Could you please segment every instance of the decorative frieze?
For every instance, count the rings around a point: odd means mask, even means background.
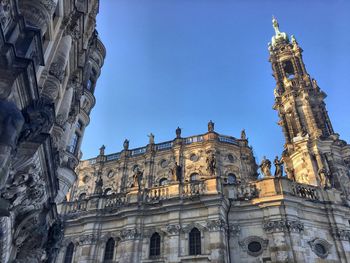
[[[304,230],[304,226],[303,223],[297,220],[294,220],[283,219],[279,220],[272,220],[268,221],[263,224],[263,228],[266,232],[270,233],[277,232],[301,232]]]
[[[207,223],[207,229],[210,231],[219,231],[223,229],[224,229],[226,224],[225,223],[222,219],[217,219],[215,220],[209,220]]]
[[[170,224],[166,225],[166,230],[169,235],[178,235],[181,229],[180,225],[176,224]]]
[[[139,231],[135,228],[133,229],[126,229],[121,231],[120,236],[122,241],[131,240],[132,240],[136,239],[140,237],[140,235]]]

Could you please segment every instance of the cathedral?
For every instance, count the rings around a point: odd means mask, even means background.
[[[244,130],[236,137],[220,134],[211,120],[205,133],[182,138],[180,128],[175,129],[174,139],[156,144],[154,134],[149,134],[149,144],[135,149],[129,149],[129,141],[125,139],[122,151],[106,156],[104,145],[100,149],[99,155],[91,159],[80,161],[76,169],[77,178],[63,202],[58,205],[58,212],[64,226],[64,236],[58,246],[57,263],[92,262],[146,263],[209,262],[221,263],[242,262],[350,262],[350,146],[335,133],[324,102],[326,95],[307,71],[303,61],[302,50],[295,37],[280,31],[278,23],[275,17],[272,22],[275,33],[268,47],[269,57],[275,81],[273,109],[277,112],[285,140],[283,153],[272,161],[265,158],[258,165],[255,159]]]
[[[0,0],[0,263],[24,263],[55,262],[63,236],[63,227],[56,204],[61,203],[77,178],[75,170],[80,158],[80,147],[85,129],[90,120],[89,115],[95,103],[94,91],[106,53],[105,48],[98,36],[96,29],[96,16],[99,10],[99,0]]]

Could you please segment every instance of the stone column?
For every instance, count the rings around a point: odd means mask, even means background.
[[[43,95],[48,98],[55,102],[59,94],[59,89],[62,82],[64,78],[65,73],[65,69],[68,62],[70,50],[72,45],[72,37],[69,35],[62,37],[62,38],[58,47],[55,56],[55,60],[51,64],[49,70],[49,74],[45,83],[42,92]]]
[[[169,263],[174,263],[179,262],[178,254],[179,255],[180,254],[179,247],[179,237],[180,225],[176,224],[170,224],[166,226],[167,228],[167,232],[168,234],[166,242],[165,241],[164,245],[165,246],[164,253],[169,257],[167,258]]]

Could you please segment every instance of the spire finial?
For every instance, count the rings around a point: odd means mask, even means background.
[[[277,20],[273,15],[272,18],[272,22],[274,30],[275,30],[275,34],[278,35],[281,33],[279,29],[279,25]]]

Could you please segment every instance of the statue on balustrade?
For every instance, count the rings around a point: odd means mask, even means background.
[[[326,188],[330,188],[332,187],[331,182],[331,176],[329,172],[324,168],[323,168],[319,170],[318,174],[319,174],[321,186],[325,188],[326,190]]]
[[[246,140],[246,133],[244,128],[241,132],[241,140]]]
[[[100,155],[104,155],[105,153],[105,145],[102,145],[100,149],[99,148],[100,152]]]
[[[179,127],[177,127],[176,132],[176,137],[177,139],[181,138],[181,128]]]
[[[215,156],[213,152],[211,152],[209,156],[208,156],[206,160],[207,166],[207,171],[208,171],[210,175],[215,175],[216,165],[216,160]]]
[[[103,180],[101,175],[100,173],[96,181],[95,182],[95,189],[94,193],[99,195],[103,193],[103,188],[102,190],[103,184]]]
[[[155,142],[155,138],[154,140],[155,137],[153,133],[151,133],[148,135],[149,139],[149,144],[154,144]]]
[[[129,140],[125,139],[123,145],[124,150],[127,151],[129,148]]]
[[[138,191],[142,191],[141,190],[143,175],[143,170],[142,172],[138,166],[135,170],[134,177],[133,175],[134,182],[134,186],[138,185],[137,186],[138,188]]]
[[[277,177],[282,177],[283,175],[283,162],[284,164],[282,157],[280,160],[277,155],[274,160],[275,170],[275,172],[274,176]]]
[[[214,121],[213,123],[211,119],[208,124],[208,132],[214,132]]]
[[[264,156],[264,157],[259,167],[260,167],[262,173],[264,177],[269,177],[273,176],[271,174],[271,161]]]

